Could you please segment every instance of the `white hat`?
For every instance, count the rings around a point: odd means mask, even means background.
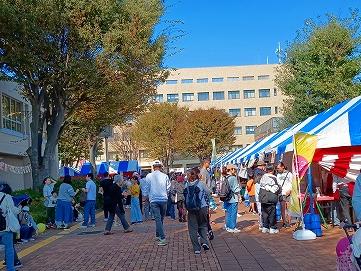
[[[30,210],[28,206],[24,206],[22,209],[23,211],[27,212],[31,211]]]
[[[155,160],[152,165],[154,167],[162,167],[162,165],[161,161],[157,160]]]

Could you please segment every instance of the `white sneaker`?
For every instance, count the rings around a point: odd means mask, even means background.
[[[242,215],[238,213],[237,214],[238,219],[240,217],[242,217]]]
[[[106,218],[104,218],[103,221],[106,222],[109,220]]]
[[[277,229],[272,229],[272,227],[269,231],[270,234],[275,234],[279,233],[279,230]]]
[[[271,231],[267,228],[263,227],[262,229],[262,233],[268,233]]]
[[[259,231],[262,231],[263,229],[263,227],[259,226]]]
[[[242,231],[237,228],[235,228],[234,230],[233,228],[233,233],[238,233]]]

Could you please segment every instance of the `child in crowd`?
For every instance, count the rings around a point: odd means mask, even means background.
[[[47,210],[48,222],[50,222],[46,225],[47,227],[48,228],[55,228],[55,210],[57,199],[57,193],[54,191],[53,190],[49,199],[49,201],[47,205]]]
[[[20,225],[21,226],[20,231],[20,238],[22,242],[26,242],[30,241],[35,240],[33,237],[37,230],[37,225],[33,219],[33,218],[30,213],[30,209],[29,206],[25,205],[26,206],[23,206],[18,216]]]

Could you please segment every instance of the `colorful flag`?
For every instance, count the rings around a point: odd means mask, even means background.
[[[294,158],[296,158],[294,162],[294,164],[296,167],[296,172],[298,173],[299,179],[302,179],[303,177],[306,173],[309,166],[312,161],[316,149],[317,143],[317,137],[316,135],[312,135],[305,133],[297,133],[294,137],[294,150],[295,154]]]
[[[304,133],[297,133],[294,137],[294,143],[293,141],[294,149],[294,153],[292,167],[293,178],[292,183],[292,187],[289,211],[291,215],[296,217],[302,214],[299,195],[300,195],[300,187],[299,183],[306,173],[311,163],[316,149],[317,143],[317,136]]]

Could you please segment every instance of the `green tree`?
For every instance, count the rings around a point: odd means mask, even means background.
[[[64,130],[76,127],[89,128],[88,134],[94,145],[97,141],[97,135],[102,127],[124,119],[126,115],[135,111],[149,100],[150,95],[154,94],[157,82],[163,79],[164,73],[161,66],[164,53],[165,36],[154,35],[154,28],[163,12],[163,2],[159,0],[90,1],[80,0],[25,0],[21,1],[1,0],[0,5],[0,67],[2,78],[20,83],[23,87],[23,95],[30,101],[32,108],[31,131],[31,146],[27,152],[31,161],[33,182],[40,185],[40,180],[54,170],[57,166],[54,154],[59,140]],[[101,109],[107,106],[108,115]]]
[[[148,151],[151,157],[162,161],[167,171],[173,164],[175,154],[180,151],[181,147],[182,135],[185,131],[185,123],[188,110],[185,108],[178,107],[177,104],[165,103],[160,104],[155,104],[149,107],[149,111],[138,117],[134,125],[133,135],[137,143]]]
[[[196,157],[201,160],[205,158],[210,158],[212,153],[212,147],[211,140],[215,137],[217,151],[221,152],[230,147],[234,144],[235,140],[234,132],[235,128],[234,118],[230,116],[223,110],[212,108],[208,109],[200,109],[189,112],[187,120],[187,125],[182,138],[181,149],[183,153],[192,157]]]
[[[361,86],[360,81],[356,77],[360,75],[361,69],[361,55],[359,49],[361,45],[361,39],[359,33],[359,23],[360,19],[356,13],[353,13],[350,19],[342,20],[329,15],[326,23],[317,24],[312,21],[308,21],[305,27],[293,43],[288,48],[284,64],[279,67],[276,77],[276,84],[288,98],[284,102],[284,115],[288,124],[293,124],[299,122],[336,104],[346,99],[361,95]]]

